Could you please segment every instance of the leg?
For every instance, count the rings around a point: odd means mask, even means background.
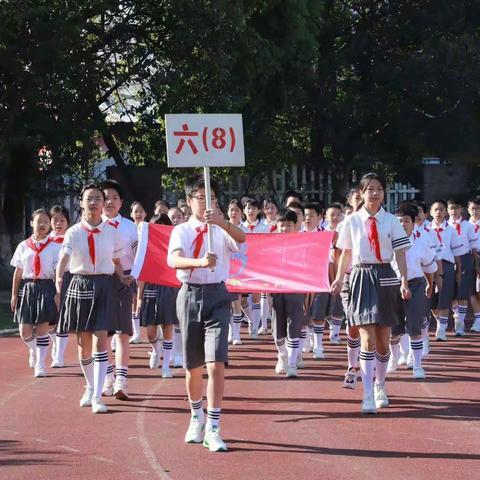
[[[374,362],[375,358],[376,332],[374,324],[360,325],[359,328],[361,341],[360,362],[360,368],[364,393],[363,395],[362,410],[363,413],[375,413],[376,411],[373,390]]]
[[[148,340],[152,347],[152,351],[150,353],[149,367],[152,369],[158,368],[161,356],[162,350],[161,344],[158,337],[158,325],[149,325],[145,328],[147,328],[147,336]]]
[[[323,339],[325,324],[325,320],[313,319],[314,344],[313,357],[315,359],[323,359],[324,357],[323,343]]]
[[[231,305],[232,309],[231,330],[232,328],[232,341],[233,345],[241,345],[241,341],[240,334],[242,319],[242,309],[240,299],[232,301]]]
[[[375,357],[375,387],[374,391],[375,397],[375,403],[377,408],[387,407],[389,403],[385,388],[385,381],[388,363],[390,356],[390,350],[389,346],[391,334],[391,326],[375,325],[375,346],[376,350]]]
[[[162,374],[162,378],[171,378],[173,375],[170,370],[170,364],[173,346],[173,336],[174,324],[167,324],[163,326],[163,351]]]
[[[34,333],[34,329],[32,324],[28,324],[21,323],[19,326],[20,335],[23,341],[27,346],[29,350],[29,364],[30,368],[34,368],[36,363],[36,341]]]
[[[82,407],[91,406],[92,396],[93,398],[94,382],[94,365],[92,355],[92,332],[77,332],[78,355],[80,364],[86,383],[86,388],[84,394],[80,400],[80,406]]]
[[[117,399],[124,400],[128,400],[127,385],[129,358],[129,335],[124,333],[116,334],[117,340],[117,346],[115,354],[115,374],[114,395]]]
[[[95,331],[93,335],[94,368],[94,389],[92,401],[92,411],[95,413],[105,413],[108,409],[101,400],[102,391],[108,367],[108,353],[107,348],[108,338],[107,331]]]
[[[480,332],[480,295],[479,293],[475,293],[470,297],[471,301],[471,303],[474,315],[474,322],[471,328],[471,331],[476,332]]]
[[[49,337],[48,333],[49,325],[47,322],[35,325],[36,339],[36,358],[35,373],[35,377],[40,377],[45,376],[45,361],[48,353]]]
[[[252,318],[251,316],[252,322],[252,337],[256,337],[260,326],[261,314],[261,303],[260,305],[261,298],[261,294],[257,293],[253,293],[252,295]]]

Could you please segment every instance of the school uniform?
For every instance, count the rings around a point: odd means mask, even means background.
[[[442,261],[443,277],[442,287],[440,291],[436,292],[432,300],[432,309],[445,310],[450,308],[455,295],[455,257],[461,253],[462,245],[460,238],[453,228],[449,225],[446,220],[440,225],[436,225],[433,221],[429,233],[431,242],[434,246],[436,254],[436,259]]]
[[[373,218],[363,206],[359,211],[350,215],[344,220],[337,243],[337,248],[352,250],[352,268],[349,284],[347,315],[348,321],[353,325],[364,325],[374,323],[387,326],[396,326],[403,317],[403,305],[400,293],[400,281],[389,263],[393,260],[394,251],[410,248],[410,243],[401,224],[395,216],[386,212],[382,207]],[[373,230],[376,226],[378,242],[373,239]]]
[[[475,290],[474,277],[474,265],[472,253],[472,250],[477,248],[478,240],[478,236],[475,232],[475,227],[469,222],[465,220],[454,221],[453,219],[449,219],[448,223],[456,232],[462,245],[456,252],[456,255],[460,257],[462,272],[460,283],[457,287],[455,298],[458,300],[468,300]]]
[[[61,250],[70,257],[70,270],[72,278],[66,293],[65,301],[61,310],[58,331],[63,334],[72,331],[83,332],[87,331],[91,332],[105,330],[110,331],[114,330],[116,316],[118,316],[118,297],[115,291],[113,278],[114,270],[113,259],[121,259],[124,255],[120,232],[104,221],[94,228],[83,219],[67,230]]]
[[[253,223],[249,223],[246,221],[242,221],[241,226],[242,230],[247,233],[270,233],[271,231],[271,226],[265,223],[260,220],[257,220]]]
[[[55,295],[55,268],[57,264],[60,246],[48,237],[40,241],[36,241],[33,236],[21,242],[16,249],[10,263],[13,267],[22,269],[22,277],[18,293],[16,308],[14,315],[14,322],[21,324],[39,324],[44,323],[55,324],[58,314],[54,299]]]
[[[146,327],[152,325],[171,325],[178,324],[176,309],[176,302],[179,290],[178,288],[146,283],[144,287],[140,316],[140,322],[141,326]]]
[[[182,332],[184,357],[186,369],[192,369],[203,365],[207,362],[221,362],[228,363],[228,332],[229,326],[231,297],[224,284],[229,275],[231,253],[239,252],[239,246],[228,233],[216,225],[209,225],[213,233],[213,245],[217,258],[216,266],[213,271],[207,268],[198,268],[185,270],[177,269],[176,274],[182,285],[178,294],[176,306],[177,314]],[[202,258],[207,250],[207,225],[202,223],[192,216],[188,221],[175,227],[172,232],[169,244],[167,262],[169,266],[173,266],[172,254],[176,251],[181,250],[187,258]]]
[[[294,339],[299,339],[304,323],[304,312],[303,308],[305,295],[300,293],[277,293],[272,295],[273,314],[272,315],[272,334],[276,342],[285,338]]]
[[[138,232],[137,227],[134,222],[118,214],[116,217],[110,219],[102,215],[104,221],[118,231],[121,237],[121,245],[125,255],[120,258],[124,275],[130,274],[135,258],[135,253],[138,242]],[[119,308],[119,315],[115,318],[114,329],[116,333],[123,333],[131,336],[133,332],[132,317],[132,304],[135,287],[132,285],[124,285],[116,275],[113,279],[116,290],[118,294]]]
[[[426,283],[424,273],[431,274],[435,273],[438,267],[435,260],[435,256],[430,246],[425,237],[419,237],[413,232],[409,238],[411,246],[406,252],[407,274],[409,288],[411,292],[411,299],[404,300],[405,310],[405,318],[403,322],[392,330],[392,336],[402,335],[406,332],[411,336],[421,336],[427,300],[425,295]],[[394,268],[399,276],[398,265],[393,261]]]

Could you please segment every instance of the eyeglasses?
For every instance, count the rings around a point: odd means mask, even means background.
[[[202,195],[198,195],[191,197],[194,198],[198,201],[202,203],[204,203],[206,200],[206,196]],[[217,200],[215,196],[212,195],[211,198],[212,201],[216,201]]]

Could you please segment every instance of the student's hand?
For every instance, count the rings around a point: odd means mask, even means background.
[[[225,221],[225,220],[219,212],[215,209],[207,209],[204,213],[204,218],[206,223],[209,224],[213,224],[221,226]]]
[[[12,295],[11,300],[11,308],[12,312],[15,312],[16,308],[17,300],[17,295]]]
[[[118,277],[121,283],[127,286],[130,286],[134,280],[134,279],[135,278],[130,275],[122,275]]]
[[[401,295],[402,299],[407,300],[411,298],[411,292],[408,286],[402,284],[400,288]]]
[[[343,284],[343,280],[339,279],[336,279],[331,285],[331,293],[334,295],[339,294],[341,291]]]
[[[213,268],[216,266],[217,256],[215,253],[206,253],[205,256],[200,259],[199,263],[199,267],[202,268]]]
[[[430,299],[432,297],[434,285],[433,283],[431,284],[426,286],[425,294],[426,298]]]

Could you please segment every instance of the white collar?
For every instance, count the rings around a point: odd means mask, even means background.
[[[371,216],[367,211],[365,206],[361,206],[363,207],[358,211],[358,213],[363,222],[366,222]],[[386,213],[382,206],[374,216],[375,219],[380,223],[382,223]]]

